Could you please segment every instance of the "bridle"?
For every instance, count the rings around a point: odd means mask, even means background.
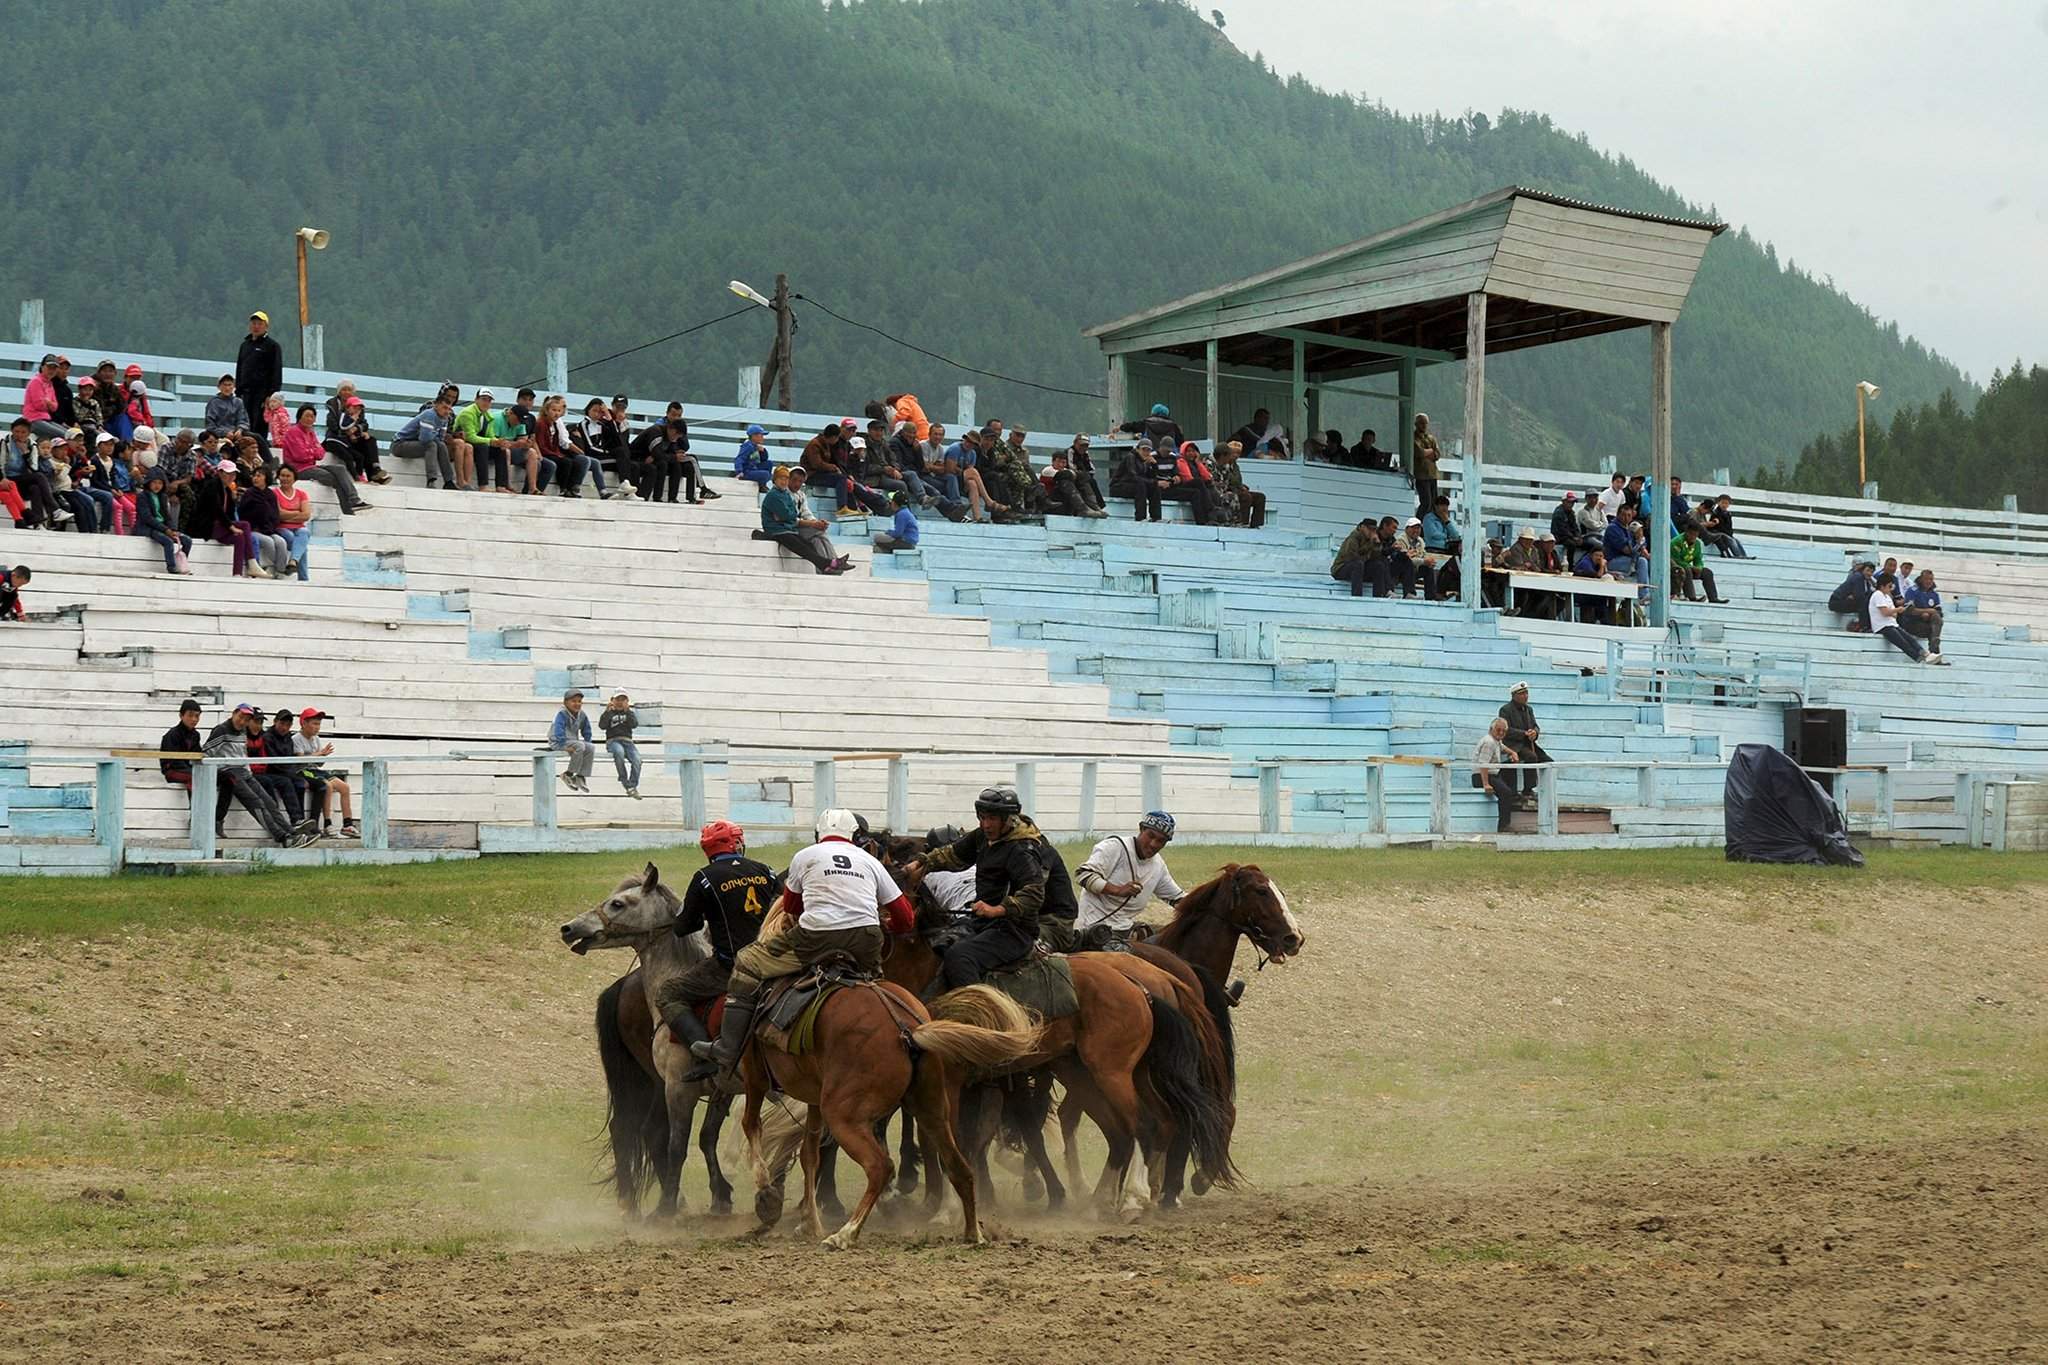
[[[1238,916],[1238,880],[1246,871],[1240,868],[1230,874],[1228,885],[1228,902],[1216,908],[1218,916],[1232,929],[1241,935],[1252,945],[1257,960],[1255,970],[1262,971],[1274,957],[1280,956],[1280,951],[1260,925]]]

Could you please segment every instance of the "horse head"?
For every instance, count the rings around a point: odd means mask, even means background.
[[[681,901],[661,881],[658,866],[649,862],[642,873],[622,879],[608,897],[596,907],[559,927],[562,941],[579,956],[594,948],[631,947],[651,935],[671,931]]]
[[[1223,920],[1275,963],[1299,955],[1306,941],[1280,887],[1256,865],[1226,865],[1214,880],[1190,892],[1183,902],[1182,913],[1210,913]]]

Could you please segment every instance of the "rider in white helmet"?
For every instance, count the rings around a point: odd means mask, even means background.
[[[853,811],[836,808],[823,812],[816,828],[817,842],[796,854],[786,872],[782,906],[796,917],[789,929],[755,941],[738,952],[732,966],[720,1036],[715,1042],[691,1042],[691,1052],[705,1063],[690,1074],[692,1078],[734,1069],[747,1041],[763,986],[771,979],[801,971],[830,957],[848,958],[869,974],[878,974],[886,943],[885,930],[904,935],[914,930],[915,912],[883,864],[852,842],[862,826]]]

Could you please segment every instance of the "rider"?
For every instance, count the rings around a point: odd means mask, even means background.
[[[1019,962],[1030,954],[1039,935],[1042,915],[1070,925],[1076,908],[1063,863],[1032,822],[1021,813],[1021,801],[1013,788],[993,787],[984,790],[974,802],[979,828],[952,844],[933,849],[921,862],[925,870],[949,871],[972,866],[976,872],[975,928],[945,951],[939,989],[947,992],[979,982],[987,972]]]
[[[720,1036],[716,1041],[692,1041],[690,1052],[708,1064],[692,1070],[690,1080],[734,1069],[748,1039],[763,985],[772,978],[795,973],[833,957],[849,958],[865,972],[878,975],[886,941],[883,929],[904,935],[914,930],[915,914],[909,902],[883,865],[852,842],[860,826],[852,811],[836,808],[823,812],[816,829],[817,842],[795,854],[785,875],[784,907],[797,918],[791,926],[738,952],[733,963]]]
[[[706,929],[712,948],[711,955],[665,986],[660,1002],[662,1015],[674,1038],[687,1044],[709,1039],[694,1009],[725,992],[736,955],[755,941],[763,918],[782,888],[779,877],[767,866],[746,856],[745,829],[731,821],[717,820],[702,827],[699,845],[709,861],[691,879],[673,928],[678,939]]]
[[[1165,811],[1151,811],[1140,820],[1135,838],[1115,835],[1100,842],[1075,873],[1082,890],[1076,922],[1078,951],[1127,951],[1135,912],[1147,905],[1154,896],[1172,906],[1185,894],[1170,875],[1162,851],[1174,836],[1175,820]]]

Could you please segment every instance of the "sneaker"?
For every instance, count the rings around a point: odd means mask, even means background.
[[[700,501],[718,500],[723,496],[705,487],[701,492]]]
[[[339,832],[339,837],[346,839],[361,839],[360,828],[353,822],[344,822]]]
[[[625,790],[627,795],[635,800],[642,799],[639,790],[635,787],[626,787]]]
[[[251,560],[245,565],[244,576],[253,579],[269,579],[274,576],[258,562]]]
[[[364,484],[369,481],[366,475],[359,474],[354,476],[354,482],[358,484]]]
[[[863,517],[867,514],[861,509],[854,507],[848,507],[837,510],[836,516],[840,518],[850,518]]]
[[[560,779],[564,785],[574,790],[576,785],[576,781],[575,777],[565,770],[559,774]]]
[[[1931,652],[1924,656],[1924,663],[1935,665],[1946,665],[1947,662],[1942,654]]]
[[[214,836],[217,841],[224,840],[227,836],[223,825],[216,825],[214,832]]]
[[[317,830],[297,829],[287,836],[282,846],[289,849],[297,849],[310,846],[318,842],[320,836]]]
[[[370,476],[371,481],[379,485],[388,484],[391,480],[389,474],[381,469],[377,469]]]
[[[294,559],[288,559],[284,572],[288,575],[293,575],[297,573],[300,566],[298,561]]]

